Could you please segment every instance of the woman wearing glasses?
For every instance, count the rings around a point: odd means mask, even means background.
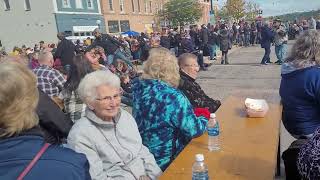
[[[84,117],[77,121],[71,130],[68,137],[68,143],[71,148],[77,152],[84,153],[89,161],[90,167],[90,174],[93,179],[101,180],[102,179],[155,179],[161,174],[161,170],[157,165],[153,156],[143,144],[134,118],[127,112],[120,108],[121,96],[120,85],[120,81],[118,77],[110,72],[102,71],[96,71],[86,75],[79,85],[78,91],[80,97],[87,107]]]

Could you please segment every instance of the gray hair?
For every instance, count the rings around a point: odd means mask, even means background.
[[[295,64],[299,64],[303,61],[307,63],[315,62],[316,64],[320,64],[320,32],[316,30],[307,30],[309,31],[304,32],[297,40],[293,46],[291,52],[286,61],[291,62],[295,61]]]
[[[120,88],[120,81],[119,77],[109,71],[98,70],[98,71],[93,72],[88,74],[82,79],[80,83],[77,91],[79,95],[81,100],[84,102],[92,101],[96,99],[97,95],[96,88],[102,85],[106,85],[117,88]]]
[[[190,59],[196,59],[197,61],[197,56],[193,54],[189,53],[185,53],[181,54],[178,58],[178,62],[179,66],[185,65],[187,60]]]

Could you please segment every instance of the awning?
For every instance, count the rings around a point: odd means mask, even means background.
[[[98,26],[73,26],[73,32],[90,32],[94,31],[94,29],[98,28]]]

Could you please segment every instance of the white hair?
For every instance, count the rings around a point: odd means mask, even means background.
[[[105,85],[110,86],[116,88],[120,88],[120,81],[119,77],[109,71],[98,70],[98,71],[93,72],[86,75],[81,81],[77,90],[81,100],[84,102],[92,101],[97,98],[97,95],[96,88],[102,85]]]

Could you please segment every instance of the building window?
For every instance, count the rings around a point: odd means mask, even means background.
[[[124,21],[120,21],[120,25],[121,31],[122,32],[130,31],[130,25],[128,20],[122,20]]]
[[[135,12],[135,9],[134,0],[131,0],[132,4],[132,12]]]
[[[70,8],[71,7],[70,4],[70,0],[62,0],[62,4],[63,8]]]
[[[124,12],[124,0],[119,0],[120,10],[122,12]]]
[[[25,0],[25,10],[27,11],[31,11],[31,9],[30,0]]]
[[[83,5],[82,0],[77,0],[75,1],[76,7],[76,8],[81,9],[83,8]]]
[[[93,4],[92,0],[87,0],[87,5],[88,9],[93,9]]]
[[[109,0],[109,10],[112,11],[113,11],[113,0]]]
[[[144,12],[147,13],[148,11],[147,12],[148,8],[147,0],[144,0]]]
[[[152,1],[149,1],[149,9],[150,7],[149,12],[152,13]]]
[[[137,0],[138,10],[138,12],[141,12],[140,4],[140,0]]]
[[[4,0],[5,9],[6,11],[10,10],[10,5],[9,0]]]
[[[119,25],[118,21],[108,21],[108,25],[109,33],[118,33],[119,31]]]

